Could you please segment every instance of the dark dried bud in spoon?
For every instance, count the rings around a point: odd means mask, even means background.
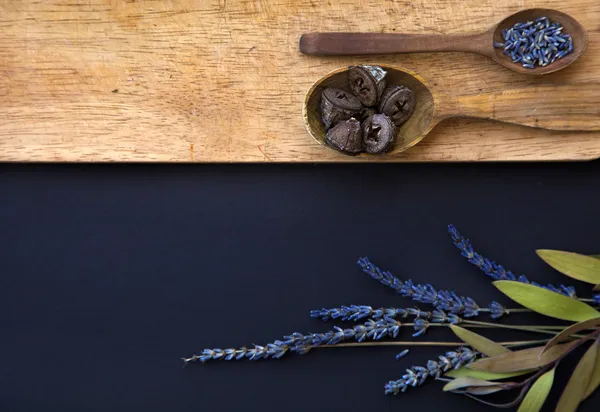
[[[322,120],[327,130],[328,129],[338,123],[349,119],[354,116],[359,114],[362,109],[362,106],[358,98],[347,92],[340,89],[332,88],[328,88],[323,91],[321,98],[321,110]]]
[[[363,145],[365,152],[373,154],[382,153],[391,149],[395,141],[396,133],[396,127],[390,118],[383,114],[375,114],[364,121],[362,126],[363,136]]]
[[[366,120],[368,118],[373,115],[377,113],[376,109],[375,108],[367,107],[363,107],[363,108],[359,115],[359,119],[362,121]]]
[[[384,91],[386,84],[386,73],[380,66],[373,66],[363,65],[361,66],[354,66],[349,71],[349,83],[352,93],[366,106],[376,106],[379,99]]]
[[[393,123],[397,126],[399,126],[407,120],[411,115],[415,107],[416,101],[414,94],[410,89],[404,86],[390,86],[384,90],[384,91],[379,104],[379,111],[392,119]]]
[[[353,118],[350,119],[337,124],[327,132],[326,139],[327,143],[336,149],[343,152],[351,154],[356,154],[362,151],[362,132],[360,122]]]

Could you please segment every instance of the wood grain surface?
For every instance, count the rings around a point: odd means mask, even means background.
[[[278,0],[198,0],[194,1],[72,0],[4,0],[0,2],[0,161],[185,162],[509,161],[584,160],[600,158],[600,132],[552,131],[491,121],[462,118],[442,121],[423,141],[403,153],[377,158],[357,158],[340,155],[316,143],[305,130],[302,119],[302,103],[311,85],[323,75],[344,65],[375,62],[403,67],[420,74],[437,94],[469,96],[460,103],[471,105],[481,96],[499,95],[510,89],[547,88],[557,84],[580,89],[583,97],[600,87],[600,3],[596,0],[497,1],[487,0],[324,1]],[[515,73],[482,56],[468,53],[449,53],[351,57],[318,57],[301,55],[297,44],[302,33],[320,31],[355,31],[455,34],[484,30],[515,11],[533,7],[553,8],[571,14],[589,31],[589,47],[581,59],[562,71],[537,78]]]

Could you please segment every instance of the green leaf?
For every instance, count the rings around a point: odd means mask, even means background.
[[[502,280],[493,282],[493,283],[500,291],[516,302],[534,311],[547,316],[559,319],[577,322],[583,321],[594,318],[600,317],[600,313],[590,306],[584,303],[561,294],[544,289],[540,287],[515,281],[508,281]]]
[[[591,257],[593,257],[597,259],[600,259],[600,255],[591,255]]]
[[[476,370],[470,369],[466,367],[461,367],[461,368],[447,372],[444,376],[456,378],[463,377],[468,377],[483,380],[499,380],[527,374],[535,371],[536,369],[504,373],[495,373]]]
[[[517,412],[536,412],[540,411],[551,389],[554,378],[555,369],[554,368],[539,377],[528,392]]]
[[[511,352],[509,349],[491,340],[476,333],[456,325],[450,325],[452,330],[460,339],[478,351],[488,356],[495,356],[504,353]]]
[[[543,347],[537,347],[515,351],[479,360],[469,365],[469,368],[489,372],[500,373],[520,371],[542,367],[558,359],[572,347],[572,343],[565,343],[567,344],[555,345],[542,355]]]
[[[600,385],[600,341],[596,339],[596,341],[592,347],[596,347],[596,357],[594,370],[590,378],[589,384],[584,394],[583,399],[585,399],[591,395]]]
[[[466,389],[465,392],[469,394],[476,395],[486,395],[498,392],[506,389],[507,388],[503,385],[494,385],[496,386],[480,387],[474,387]]]
[[[580,403],[584,398],[584,395],[590,383],[590,380],[594,371],[598,350],[596,344],[593,344],[581,358],[580,361],[573,372],[566,387],[563,392],[555,410],[557,412],[568,412],[575,411],[578,407]]]
[[[467,387],[492,386],[496,386],[499,384],[496,382],[492,382],[466,377],[459,377],[446,384],[443,388],[443,391],[451,391],[462,388]]]
[[[572,278],[596,285],[600,283],[600,259],[593,257],[565,251],[547,250],[537,250],[538,256],[556,270]]]
[[[598,325],[600,325],[600,318],[596,318],[577,323],[566,328],[550,340],[546,345],[542,353],[542,354],[555,345],[569,336],[583,330],[589,329]]]

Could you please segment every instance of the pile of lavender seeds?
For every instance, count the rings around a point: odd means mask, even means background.
[[[521,63],[523,67],[533,69],[536,65],[544,67],[564,57],[573,51],[573,41],[569,34],[562,33],[563,29],[561,23],[552,23],[548,17],[540,17],[534,21],[530,21],[523,23],[517,23],[509,29],[503,29],[501,33],[504,39],[504,43],[498,42],[493,43],[495,48],[503,48],[505,54],[511,57],[514,63]]]

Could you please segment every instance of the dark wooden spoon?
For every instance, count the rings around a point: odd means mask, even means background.
[[[412,34],[390,33],[343,33],[339,32],[325,33],[308,33],[301,36],[299,44],[302,54],[324,56],[397,54],[402,53],[437,52],[471,52],[486,56],[505,67],[520,73],[538,75],[550,73],[565,68],[579,58],[587,48],[588,38],[586,31],[574,18],[557,10],[536,8],[523,10],[511,15],[484,32],[472,34],[456,35]],[[494,48],[493,42],[503,42],[501,31],[512,26],[517,23],[534,20],[543,16],[560,23],[564,28],[564,33],[568,33],[573,38],[573,52],[544,67],[538,66],[532,69],[524,68],[520,63],[513,63],[510,57],[504,54],[502,48]]]

